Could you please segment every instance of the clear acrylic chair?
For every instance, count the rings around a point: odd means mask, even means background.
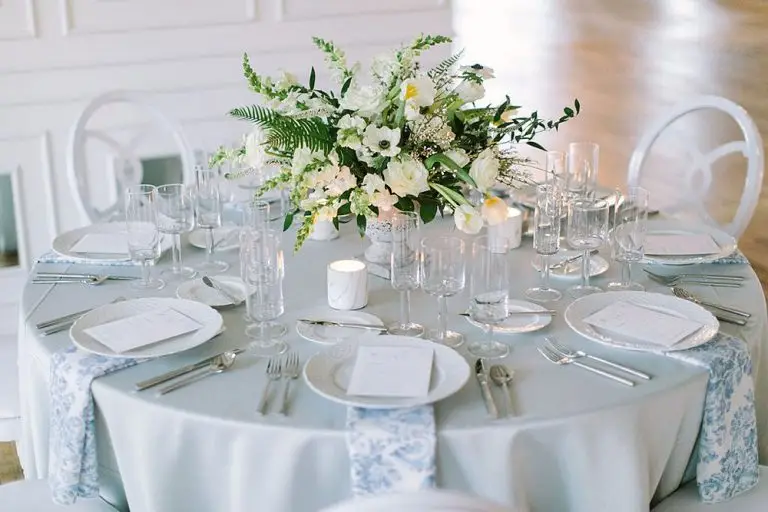
[[[762,138],[753,120],[742,107],[725,98],[714,96],[699,96],[679,103],[652,123],[641,138],[633,153],[629,164],[627,181],[629,186],[638,185],[651,190],[651,203],[659,206],[659,196],[665,196],[661,212],[672,217],[684,217],[695,218],[720,228],[737,238],[746,230],[757,205],[762,186],[764,159]],[[700,111],[717,111],[730,117],[736,123],[742,139],[724,143],[707,152],[700,150],[687,136],[685,141],[674,143],[677,152],[682,148],[686,154],[680,165],[652,165],[648,162],[651,149],[662,144],[658,144],[664,134],[675,131],[673,124],[679,125],[690,119],[688,115]],[[725,192],[717,188],[729,188],[734,179],[730,176],[716,180],[713,176],[713,171],[721,159],[731,163],[733,156],[741,155],[746,161],[746,170],[743,190],[736,206],[736,213],[729,222],[715,220],[705,207],[709,194]],[[699,122],[694,129],[706,139],[712,139],[715,133],[725,129],[724,124],[719,122]]]
[[[371,497],[363,497],[345,501],[321,510],[320,512],[468,512],[514,512],[513,509],[479,498],[451,491],[441,490],[425,490],[413,492],[387,494]]]
[[[141,93],[122,91],[112,91],[99,96],[92,100],[78,117],[71,130],[67,153],[67,167],[68,179],[80,214],[91,222],[104,222],[114,219],[122,210],[122,195],[124,188],[142,183],[142,162],[137,151],[140,145],[151,142],[159,134],[165,133],[170,137],[181,161],[184,183],[194,183],[194,156],[179,124],[167,116]],[[148,130],[144,124],[132,137],[120,137],[112,130],[88,128],[89,122],[102,108],[116,104],[128,104],[138,114],[152,122]],[[100,151],[111,157],[114,176],[114,203],[100,208],[103,197],[111,195],[112,190],[104,190],[102,186],[106,176],[98,176],[99,180],[94,180],[94,174],[90,172],[87,144],[92,141],[101,143]],[[98,184],[94,186],[91,181]]]

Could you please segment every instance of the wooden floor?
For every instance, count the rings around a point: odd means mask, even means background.
[[[649,121],[677,102],[697,94],[713,94],[730,98],[747,109],[768,142],[768,50],[768,2],[761,0],[454,0],[456,30],[460,44],[467,48],[466,60],[481,62],[496,69],[497,80],[488,83],[489,93],[498,97],[508,92],[514,101],[540,109],[540,113],[552,116],[578,96],[584,109],[580,118],[565,125],[561,132],[544,140],[549,147],[562,147],[570,140],[593,140],[601,145],[600,182],[612,186],[622,186],[631,152]],[[681,127],[681,133],[661,144],[665,159],[686,144],[711,145],[736,136],[733,128],[717,119],[695,118]],[[762,228],[768,221],[768,181],[753,221],[739,243],[766,285],[768,281],[768,234]],[[728,161],[717,169],[716,192],[707,203],[717,217],[730,214],[740,198],[744,161]],[[21,475],[11,444],[0,443],[0,484]],[[679,169],[672,160],[665,160],[655,172],[674,174]]]

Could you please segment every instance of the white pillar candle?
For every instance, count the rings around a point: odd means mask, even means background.
[[[492,245],[496,239],[499,243],[499,246],[508,249],[513,249],[521,246],[522,232],[522,220],[523,218],[522,211],[513,207],[508,207],[507,219],[502,223],[492,226],[488,226],[488,232],[489,240]]]
[[[368,295],[368,274],[366,264],[358,260],[341,260],[329,263],[327,273],[327,291],[328,303],[331,308],[342,310],[351,310],[363,308],[367,305]]]

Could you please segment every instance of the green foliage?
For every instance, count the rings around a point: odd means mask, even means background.
[[[335,141],[331,134],[329,125],[317,117],[305,119],[299,119],[282,115],[272,110],[259,106],[254,105],[232,109],[229,114],[233,117],[251,122],[263,128],[267,133],[267,144],[288,154],[292,155],[296,148],[306,147],[314,151],[320,151],[327,155],[333,148]]]
[[[437,36],[421,34],[410,44],[408,48],[414,51],[417,57],[422,52],[434,46],[441,44],[451,43],[453,41],[450,37],[438,35]]]
[[[264,79],[253,70],[250,64],[247,53],[244,53],[243,58],[243,69],[244,75],[248,82],[250,90],[263,95],[269,98],[276,98],[283,99],[284,95],[277,90],[268,78]]]
[[[342,82],[353,76],[353,71],[347,67],[346,57],[343,51],[337,47],[334,43],[318,37],[313,37],[312,39],[314,43],[326,56],[326,60],[331,68],[336,70],[342,74]]]
[[[464,53],[463,49],[460,51],[445,59],[436,66],[428,71],[427,76],[434,82],[436,89],[440,89],[450,82],[453,78],[451,72],[454,67],[460,60]]]

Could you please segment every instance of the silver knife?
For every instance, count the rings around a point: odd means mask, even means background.
[[[507,313],[507,317],[525,316],[546,315],[556,315],[558,311],[552,310],[541,310],[539,311],[510,311]],[[468,312],[459,313],[459,316],[470,317],[472,315]]]
[[[477,359],[475,365],[476,377],[481,389],[482,395],[488,412],[491,417],[495,419],[499,417],[498,411],[488,382],[488,378],[484,368],[484,365],[482,359]]]
[[[136,391],[142,391],[163,383],[185,374],[192,372],[210,365],[211,361],[222,354],[216,354],[212,356],[196,363],[190,364],[175,370],[170,371],[155,377],[140,382],[135,385]],[[230,351],[238,355],[246,350],[241,348],[237,348]]]
[[[36,279],[40,278],[47,279],[64,279],[68,278],[77,279],[96,279],[102,277],[101,275],[93,274],[67,274],[59,273],[37,272],[35,278]],[[141,279],[138,277],[130,276],[109,275],[105,276],[107,280],[134,280]]]
[[[297,321],[314,325],[329,326],[352,328],[357,328],[364,329],[375,330],[383,332],[387,331],[387,327],[365,324],[351,323],[343,322],[339,322],[322,320],[300,319]]]
[[[578,254],[578,255],[570,257],[556,264],[550,266],[550,270],[564,267],[571,263],[576,261],[582,258],[584,254]],[[598,253],[598,250],[590,250],[590,256]]]

